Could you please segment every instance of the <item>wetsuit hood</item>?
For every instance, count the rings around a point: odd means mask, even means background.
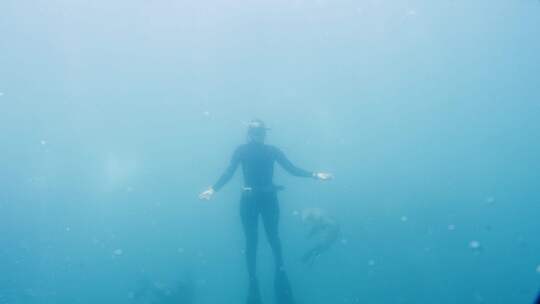
[[[254,119],[247,123],[248,126],[247,135],[248,142],[264,143],[266,136],[268,130],[270,130],[262,120],[258,119]]]

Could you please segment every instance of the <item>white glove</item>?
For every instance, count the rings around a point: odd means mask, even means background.
[[[318,172],[314,172],[316,173],[313,173],[313,177],[319,180],[324,181],[328,181],[333,179],[335,177],[330,173]]]
[[[215,192],[215,190],[214,189],[210,187],[210,188],[204,191],[199,195],[199,199],[202,200],[207,200],[207,201],[211,199]]]

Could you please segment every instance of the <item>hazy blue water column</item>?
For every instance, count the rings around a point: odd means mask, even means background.
[[[198,304],[242,303],[245,295],[245,273],[237,206],[240,182],[238,177],[210,203],[199,203],[197,193],[213,182],[225,167],[233,148],[244,140],[244,120],[261,117],[273,128],[268,141],[283,148],[300,167],[335,172],[336,180],[328,184],[291,178],[279,171],[275,180],[288,186],[282,196],[282,234],[289,271],[300,303],[530,303],[540,286],[539,206],[540,133],[540,2],[531,0],[511,1],[343,1],[156,1],[4,0],[0,4],[0,182],[0,272],[0,303],[133,303],[138,282],[145,279],[166,287],[191,274],[196,283]],[[308,207],[321,207],[340,220],[345,234],[343,241],[309,269],[298,261],[310,244],[297,212]],[[270,249],[261,241],[260,268],[265,303],[272,302]]]

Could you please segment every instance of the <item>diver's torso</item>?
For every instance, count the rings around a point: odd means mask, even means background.
[[[273,182],[274,164],[276,157],[276,148],[265,144],[249,143],[240,147],[241,154],[240,155],[244,178],[244,183],[245,187],[249,187],[255,190],[273,187]]]

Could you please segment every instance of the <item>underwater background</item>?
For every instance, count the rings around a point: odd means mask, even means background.
[[[281,148],[301,168],[333,172],[336,180],[326,183],[291,177],[278,168],[275,181],[288,189],[281,193],[281,236],[289,275],[299,304],[346,303],[532,303],[540,284],[540,1],[531,0],[407,0],[260,0],[208,0],[192,1],[170,0],[0,0],[0,303],[167,303],[220,304],[245,302],[247,279],[238,209],[241,181],[240,174],[210,202],[199,202],[197,195],[220,176],[236,146],[245,141],[245,121],[260,117],[271,127],[268,142]],[[339,221],[344,237],[309,268],[299,260],[311,244],[299,213],[306,208],[321,208]],[[259,238],[259,270],[264,303],[272,303],[272,257],[264,237]],[[149,289],[175,293],[179,285],[185,290],[175,301],[145,296]]]

